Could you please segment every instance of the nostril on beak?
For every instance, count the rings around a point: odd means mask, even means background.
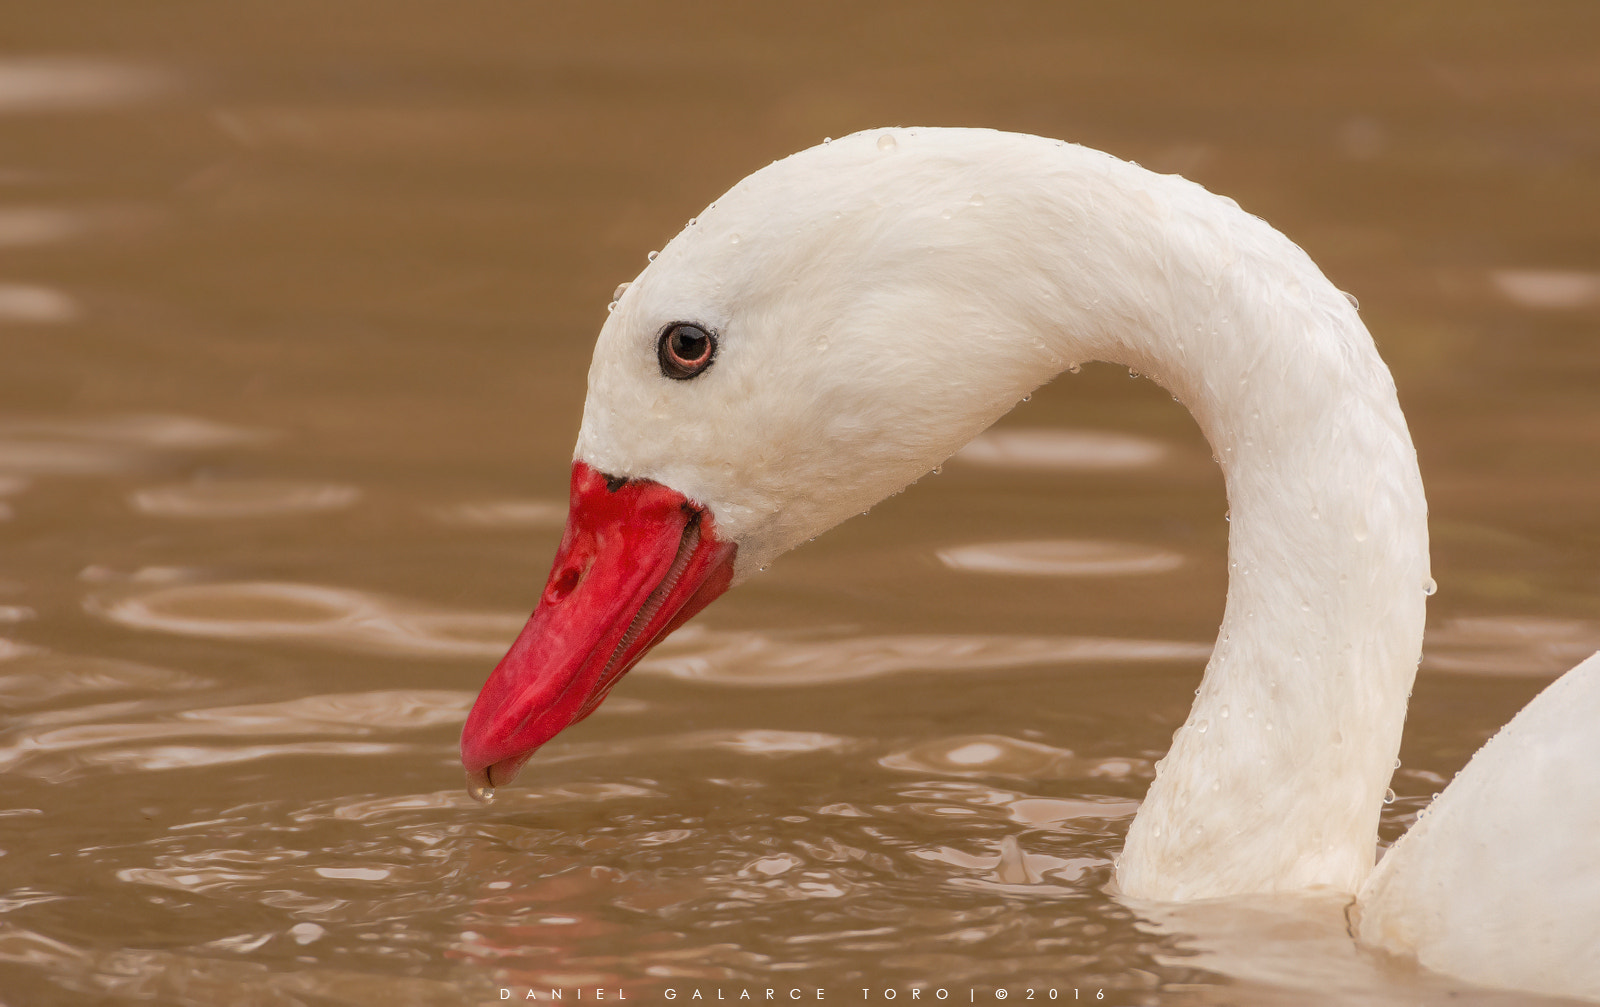
[[[583,571],[576,567],[569,567],[552,578],[545,592],[545,601],[553,605],[561,602],[575,590],[582,578]]]

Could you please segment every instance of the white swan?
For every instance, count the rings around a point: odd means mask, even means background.
[[[1281,233],[1200,186],[1056,140],[982,130],[901,129],[864,132],[798,153],[748,176],[681,232],[620,296],[599,336],[576,454],[569,525],[539,608],[486,685],[463,733],[463,761],[476,788],[506,783],[538,745],[591,710],[643,652],[737,579],[918,478],[1063,368],[1091,359],[1121,362],[1167,387],[1190,408],[1222,465],[1232,517],[1226,614],[1197,699],[1131,828],[1115,877],[1128,898],[1177,901],[1313,889],[1357,894],[1357,938],[1485,985],[1600,997],[1600,670],[1597,655],[1541,694],[1475,759],[1374,871],[1376,828],[1420,654],[1429,572],[1425,502],[1413,446],[1389,374],[1352,304]]]

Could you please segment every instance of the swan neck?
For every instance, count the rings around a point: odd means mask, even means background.
[[[1353,304],[1328,281],[1302,251],[1259,219],[1189,183],[1112,161],[1101,165],[1095,200],[1069,203],[1077,241],[1060,242],[1059,301],[1068,305],[1066,325],[1041,325],[1058,357],[1126,364],[1170,389],[1193,413],[1223,470],[1230,512],[1229,583],[1224,619],[1190,716],[1180,728],[1132,827],[1118,869],[1118,883],[1130,897],[1181,899],[1323,887],[1354,893],[1374,863],[1377,822],[1399,745],[1406,704],[1420,655],[1425,594],[1430,590],[1425,504],[1416,457],[1391,378]]]

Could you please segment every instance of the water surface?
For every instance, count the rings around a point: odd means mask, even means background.
[[[527,5],[176,3],[151,12],[74,1],[16,15],[0,64],[0,493],[0,998],[15,1003],[498,1003],[499,989],[606,988],[649,1003],[668,988],[930,989],[1107,990],[1109,1003],[1516,1002],[1353,952],[1324,907],[1267,906],[1196,924],[1120,904],[1103,890],[1129,820],[1192,697],[1222,609],[1227,523],[1220,479],[1193,424],[1160,388],[1099,365],[1053,383],[935,476],[798,551],[715,605],[625,681],[597,715],[550,744],[491,809],[468,801],[455,759],[460,724],[476,690],[536,599],[558,537],[588,355],[611,291],[707,202],[753,168],[827,136],[890,123],[988,125],[1078,140],[1224,191],[1291,234],[1360,305],[1399,384],[1429,486],[1438,593],[1382,840],[1391,841],[1491,733],[1556,674],[1600,646],[1600,145],[1595,13],[1579,5],[1334,5],[1314,14],[1204,7],[814,5],[804,14],[735,5],[609,5],[592,13]]]

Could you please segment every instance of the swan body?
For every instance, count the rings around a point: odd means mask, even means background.
[[[795,154],[747,177],[688,225],[623,292],[599,335],[575,457],[572,514],[541,606],[486,686],[463,735],[463,761],[479,787],[505,782],[543,740],[587,713],[645,650],[731,583],[922,476],[1044,382],[1081,360],[1120,362],[1164,385],[1190,409],[1223,469],[1232,519],[1226,613],[1199,693],[1130,829],[1115,878],[1132,900],[1185,901],[1274,892],[1361,892],[1359,938],[1477,982],[1600,997],[1600,862],[1595,789],[1562,797],[1561,766],[1597,764],[1590,724],[1600,717],[1600,663],[1592,660],[1530,705],[1374,872],[1377,824],[1421,650],[1425,596],[1431,592],[1425,500],[1416,458],[1391,377],[1354,307],[1295,245],[1264,222],[1195,184],[1060,141],[982,129],[895,129],[856,134]],[[667,334],[686,322],[713,340],[701,370],[686,378],[667,369]],[[1549,942],[1543,984],[1519,967],[1521,923],[1540,920]],[[1541,752],[1559,782],[1518,793]],[[1571,833],[1550,814],[1577,802],[1589,828]],[[1550,857],[1520,874],[1505,868],[1536,848]],[[1475,827],[1488,817],[1506,826],[1486,839]],[[622,539],[643,543],[621,560]]]
[[[1600,654],[1595,654],[1547,687],[1481,748],[1378,865],[1359,892],[1355,933],[1366,944],[1414,957],[1431,969],[1490,985],[1600,999],[1600,798],[1593,781],[1600,753]]]

